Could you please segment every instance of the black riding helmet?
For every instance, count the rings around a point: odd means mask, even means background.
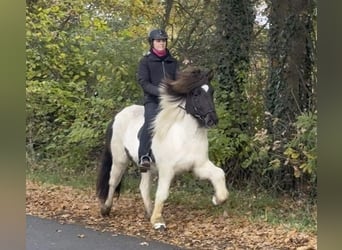
[[[149,33],[148,40],[151,47],[152,47],[153,43],[153,40],[159,39],[163,39],[167,40],[168,39],[168,35],[167,34],[164,30],[160,29],[157,29],[153,30]]]

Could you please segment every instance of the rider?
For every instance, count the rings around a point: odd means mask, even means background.
[[[141,131],[139,148],[138,152],[139,158],[139,166],[141,172],[146,172],[149,168],[152,161],[151,144],[152,137],[151,124],[158,112],[159,100],[159,86],[163,78],[167,77],[175,80],[178,69],[178,62],[170,53],[167,47],[167,43],[168,35],[163,29],[155,29],[150,32],[148,36],[148,41],[150,45],[149,52],[140,60],[138,68],[138,82],[142,88],[144,93],[144,115],[145,121]]]

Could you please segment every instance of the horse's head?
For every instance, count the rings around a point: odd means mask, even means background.
[[[199,122],[200,126],[206,127],[208,128],[214,126],[218,123],[218,118],[216,113],[213,95],[214,91],[212,86],[210,83],[213,77],[213,71],[204,71],[198,68],[190,67],[179,73],[176,81],[169,80],[163,81],[164,84],[162,89],[162,93],[172,97],[172,100],[176,102],[181,99],[186,99],[185,108],[186,112],[192,115]]]
[[[215,91],[210,83],[213,77],[213,71],[202,73],[202,75],[198,82],[194,87],[187,95],[185,108],[187,112],[195,117],[198,121],[200,125],[208,128],[217,125],[218,121],[218,118],[216,113],[213,95]]]

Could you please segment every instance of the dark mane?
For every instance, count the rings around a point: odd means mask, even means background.
[[[197,87],[209,82],[208,76],[207,72],[199,68],[195,67],[188,67],[177,75],[177,79],[175,80],[168,79],[168,78],[163,80],[161,85],[160,88],[161,94],[166,94],[172,96],[176,99],[179,99],[184,97],[190,92]]]

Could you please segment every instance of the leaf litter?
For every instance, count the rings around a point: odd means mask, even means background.
[[[219,215],[210,215],[204,210],[196,210],[187,208],[183,206],[170,203],[165,204],[164,214],[167,224],[167,230],[163,232],[154,230],[144,215],[143,200],[137,195],[121,195],[119,200],[115,200],[110,216],[103,218],[99,211],[99,203],[93,189],[83,190],[75,189],[71,187],[37,183],[26,180],[26,214],[37,216],[43,218],[55,219],[61,223],[77,223],[101,232],[109,232],[113,235],[122,234],[141,237],[147,240],[155,240],[175,245],[185,249],[210,249],[225,250],[246,249],[317,250],[317,234],[306,233],[280,226],[271,225],[265,222],[253,222],[245,218],[231,215],[228,210]],[[79,239],[86,236],[78,235]]]

